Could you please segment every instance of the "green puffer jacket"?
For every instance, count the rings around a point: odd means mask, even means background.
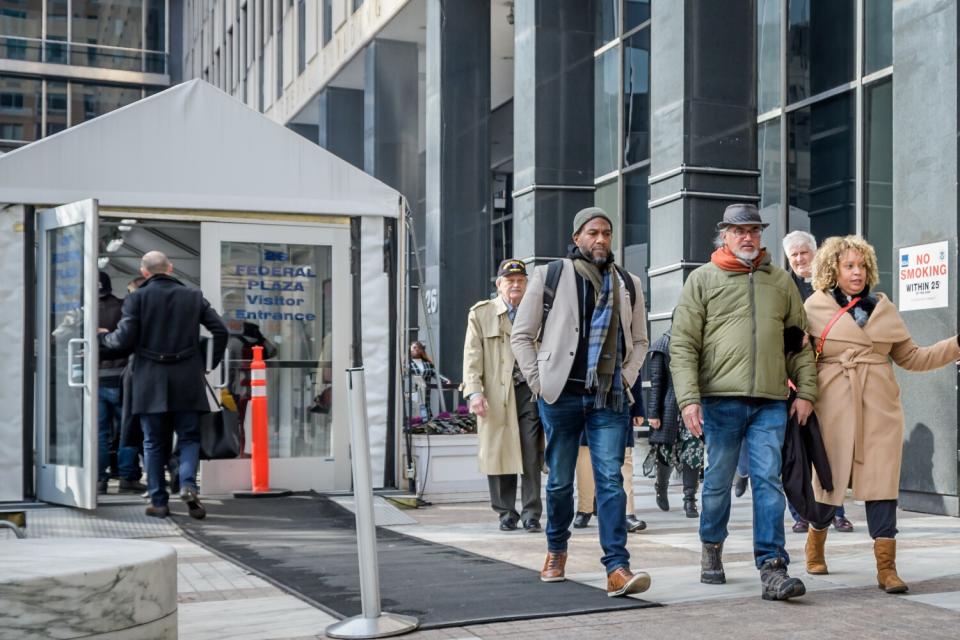
[[[680,408],[700,402],[702,396],[737,396],[785,400],[788,394],[787,376],[795,382],[799,397],[815,403],[817,396],[817,374],[813,351],[809,347],[789,356],[784,355],[783,329],[793,326],[807,331],[807,322],[803,304],[796,286],[784,270],[770,264],[768,255],[753,273],[726,271],[712,263],[700,267],[691,273],[685,284],[675,313],[670,350],[670,368]]]

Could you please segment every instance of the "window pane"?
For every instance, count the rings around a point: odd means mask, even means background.
[[[821,242],[828,237],[853,233],[855,229],[855,167],[854,102],[852,93],[848,92],[791,113],[788,122],[788,194],[790,203],[788,226],[790,230],[800,229],[809,231]]]
[[[638,26],[650,18],[650,5],[649,0],[624,0],[623,34]]]
[[[789,0],[787,60],[788,72],[788,103],[796,102],[852,80],[854,73],[855,26],[854,22],[854,0]]]
[[[599,177],[612,171],[617,168],[618,142],[618,104],[620,99],[619,80],[619,47],[614,47],[595,60],[595,176]]]
[[[619,21],[618,17],[619,9],[619,0],[595,0],[595,32],[596,36],[595,41],[596,48],[599,48],[617,37],[618,33],[617,28]]]
[[[71,44],[70,49],[70,64],[74,65],[122,70],[141,71],[143,67],[142,51],[131,51],[100,47]]]
[[[649,48],[650,34],[648,29],[644,29],[626,40],[624,55],[624,166],[628,166],[645,159],[649,158],[649,135],[650,127],[649,94],[650,64]]]
[[[0,76],[0,139],[10,141],[21,141],[28,142],[38,140],[41,136],[41,81],[37,79],[32,79],[10,76]]]
[[[140,88],[130,88],[88,84],[81,84],[73,83],[71,94],[71,124],[74,125],[94,118],[139,100],[141,96]]]
[[[72,0],[72,42],[138,49],[142,48],[142,0]]]
[[[22,0],[18,2],[0,2],[0,58],[33,61],[40,61],[41,43],[23,38],[41,39],[42,35],[42,0]]]
[[[154,51],[165,51],[166,45],[165,0],[147,0],[146,31],[146,39],[145,48]]]
[[[298,56],[297,70],[298,74],[302,74],[305,69],[306,57],[306,6],[304,0],[299,0],[297,8],[298,14],[298,18],[297,22],[298,28],[297,57]]]
[[[323,0],[323,10],[322,23],[323,33],[322,44],[325,45],[332,39],[332,0]]]
[[[759,185],[761,217],[769,226],[764,232],[764,241],[774,263],[779,265],[783,264],[780,240],[784,234],[782,223],[782,200],[780,192],[780,183],[782,172],[780,153],[780,119],[764,122],[758,126],[758,157],[760,172]]]
[[[68,102],[67,91],[67,84],[62,82],[47,81],[46,106],[47,110],[46,133],[47,136],[52,135],[67,128],[67,106]]]
[[[781,17],[780,10],[781,0],[757,0],[757,66],[758,112],[763,113],[778,106],[780,102],[780,48],[781,38],[780,33]]]
[[[47,0],[47,36],[45,60],[49,62],[67,64],[67,52],[66,45],[59,43],[67,41],[67,0]]]
[[[893,209],[892,184],[893,180],[892,149],[892,82],[888,81],[870,86],[865,89],[864,114],[865,131],[864,136],[864,228],[866,237],[876,250],[880,275],[879,290],[891,296],[893,289],[893,254],[892,227]]]
[[[647,274],[649,267],[649,249],[650,235],[648,202],[649,198],[649,168],[643,168],[624,174],[624,216],[623,266],[641,279],[646,301],[650,300]]]
[[[892,0],[870,0],[864,3],[865,19],[864,30],[865,56],[864,60],[865,66],[864,73],[868,74],[891,65],[892,61]]]

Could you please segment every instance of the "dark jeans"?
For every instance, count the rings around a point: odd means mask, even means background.
[[[489,475],[488,480],[492,507],[502,519],[509,517],[520,519],[524,523],[530,520],[540,520],[542,514],[541,485],[541,470],[543,459],[541,444],[543,430],[536,403],[532,402],[532,394],[526,383],[515,386],[518,423],[519,428],[522,466],[521,489],[522,513],[518,515],[516,511],[517,474]]]
[[[111,452],[111,446],[122,418],[121,388],[117,386],[106,386],[100,385],[98,389],[98,481],[108,481],[110,475],[107,470],[110,462]],[[117,473],[121,478],[129,480],[139,480],[141,473],[138,457],[139,451],[134,447],[118,447],[117,458]]]
[[[181,489],[187,487],[197,490],[196,477],[199,460],[200,441],[199,424],[199,414],[195,412],[171,412],[158,414],[140,414],[141,425],[144,433],[145,456],[148,475],[148,486],[151,502],[155,506],[165,506],[169,499],[164,471],[170,456],[173,434],[176,433],[180,456],[179,463],[179,477]]]
[[[783,518],[785,503],[781,479],[781,455],[787,419],[786,402],[739,397],[707,397],[702,399],[705,440],[708,464],[705,471],[701,502],[700,538],[703,543],[722,543],[728,535],[727,526],[730,514],[731,498],[730,490],[742,444],[746,443],[749,459],[750,482],[753,494],[753,531],[755,563],[758,569],[766,560],[779,557],[788,563],[789,557],[785,549]]]
[[[548,549],[552,552],[566,551],[575,510],[573,493],[575,470],[581,435],[585,430],[595,481],[600,543],[604,553],[601,559],[608,574],[621,566],[629,567],[629,556],[626,546],[627,533],[625,523],[626,496],[621,473],[630,422],[628,407],[619,412],[609,409],[594,409],[594,395],[581,395],[565,392],[552,404],[539,400],[540,413],[546,436],[546,461],[549,471],[546,491],[548,520],[546,530]]]

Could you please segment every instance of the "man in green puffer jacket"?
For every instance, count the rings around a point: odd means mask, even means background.
[[[783,517],[785,505],[781,482],[781,451],[788,415],[788,378],[796,384],[798,397],[789,410],[803,425],[812,411],[817,392],[816,365],[809,347],[787,356],[784,352],[784,330],[793,327],[805,331],[807,326],[802,300],[788,273],[773,265],[759,241],[765,226],[755,205],[737,204],[728,206],[718,227],[717,248],[708,264],[693,271],[686,281],[675,313],[670,350],[670,369],[685,426],[695,435],[704,434],[708,463],[703,482],[700,536],[703,547],[701,581],[712,585],[725,583],[721,554],[730,512],[730,490],[742,441],[748,447],[754,506],[754,557],[761,576],[763,599],[783,600],[805,594],[803,582],[786,574],[789,557],[784,547]]]

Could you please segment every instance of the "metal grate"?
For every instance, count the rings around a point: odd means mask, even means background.
[[[380,496],[374,496],[374,513],[376,526],[387,526],[417,524],[417,521],[406,514]],[[345,508],[355,513],[354,500],[353,496],[332,496],[330,499]]]
[[[143,504],[136,505],[105,506],[89,512],[70,508],[56,508],[28,510],[26,514],[27,526],[25,530],[28,538],[50,538],[73,537],[108,538],[147,538],[179,536],[179,530],[170,521],[145,516]]]

